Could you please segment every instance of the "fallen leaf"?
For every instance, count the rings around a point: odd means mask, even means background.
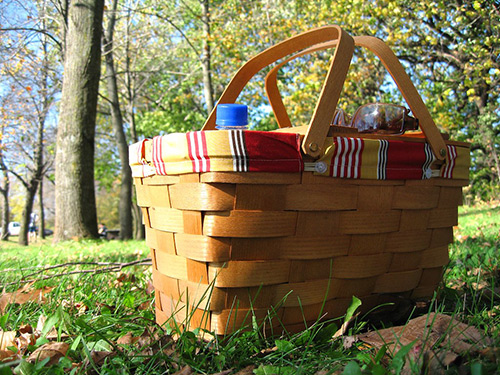
[[[128,332],[128,333],[123,336],[122,336],[117,340],[117,344],[120,345],[132,345],[138,341],[139,339],[139,337],[133,337],[132,332]]]
[[[16,358],[16,354],[13,351],[9,350],[0,350],[0,362],[5,362],[13,360]]]
[[[6,350],[8,347],[15,346],[16,331],[6,331],[5,332],[0,330],[0,350]]]
[[[29,333],[22,333],[24,334],[20,334],[20,336],[16,338],[16,346],[19,352],[20,353],[24,354],[28,349],[28,347],[35,344],[37,339],[40,336],[35,334]]]
[[[146,289],[146,293],[149,294],[153,293],[155,289],[154,286],[154,285],[151,279],[147,281],[149,282],[148,283]]]
[[[52,365],[58,362],[59,359],[65,356],[69,348],[69,344],[62,342],[52,342],[45,344],[38,348],[28,357],[28,361],[33,363],[34,362],[43,360],[47,358],[50,358],[48,365]]]
[[[96,351],[92,350],[90,354],[92,362],[98,367],[102,366],[104,363],[106,358],[110,357],[114,357],[116,354],[115,352],[105,351]]]
[[[479,354],[484,357],[493,362],[494,362],[498,359],[496,358],[500,358],[500,348],[494,347],[488,347],[479,351]]]
[[[430,368],[432,372],[437,374],[441,372],[442,366],[446,366],[454,362],[460,356],[466,354],[475,354],[482,348],[492,343],[491,339],[483,336],[476,328],[461,322],[447,315],[431,313],[411,320],[405,325],[371,332],[357,336],[358,339],[378,349],[387,344],[389,354],[394,355],[404,346],[414,343],[410,355],[415,358],[424,358],[424,366]],[[437,343],[441,347],[440,351],[433,348]]]
[[[152,302],[153,301],[148,301],[144,302],[137,307],[138,310],[142,311],[150,309]]]
[[[137,337],[133,339],[136,347],[141,349],[140,356],[152,356],[161,351],[167,356],[171,357],[176,355],[176,349],[175,342],[171,335],[164,335],[160,336],[157,330],[152,327],[146,327],[141,336]]]
[[[18,332],[22,334],[25,333],[33,333],[33,328],[28,324],[24,325],[21,325],[18,331]]]
[[[0,296],[0,314],[3,314],[6,308],[9,303],[10,299],[10,295],[6,294],[2,294],[2,296]]]
[[[233,369],[227,369],[229,370],[226,370],[216,373],[210,375],[228,375],[232,373],[233,371]]]
[[[355,336],[344,336],[343,339],[343,347],[346,349],[350,349],[353,345],[354,343],[358,341],[358,338]]]
[[[235,375],[254,375],[254,371],[253,370],[257,367],[254,365],[250,365],[248,366],[234,374]]]
[[[256,353],[251,356],[251,358],[259,357],[257,358],[264,357],[277,351],[279,347],[275,346],[271,348],[265,348]]]
[[[444,370],[458,359],[459,355],[453,352],[447,352],[443,353],[437,353],[430,358],[423,361],[427,363],[426,368],[428,369],[428,373],[437,375],[445,372]]]
[[[28,291],[26,285],[16,291],[11,293],[4,293],[0,298],[0,314],[4,314],[6,307],[10,304],[18,304],[22,305],[28,302],[34,302],[43,303],[45,300],[45,294],[49,293],[54,287],[46,287],[39,289]]]
[[[181,370],[174,373],[174,375],[190,375],[194,373],[190,366],[189,365],[185,365]]]
[[[136,281],[136,278],[134,274],[129,273],[125,273],[121,272],[117,277],[114,283],[118,286],[124,286],[122,285],[126,282],[130,282],[132,283]]]
[[[101,309],[101,310],[106,309],[110,311],[112,314],[115,311],[116,307],[103,303],[97,301],[95,305]]]
[[[37,324],[35,331],[35,332],[39,337],[45,326],[47,319],[47,317],[42,314],[41,314],[38,319]],[[52,327],[49,331],[45,336],[48,339],[57,339],[58,337],[58,333],[55,327]]]
[[[43,328],[45,325],[47,318],[45,315],[41,314],[38,319],[37,324],[35,330],[35,331],[40,332],[44,329]]]
[[[84,303],[71,301],[66,299],[61,300],[61,305],[65,308],[69,309],[74,314],[73,310],[76,310],[76,315],[79,316],[84,314],[89,308]]]

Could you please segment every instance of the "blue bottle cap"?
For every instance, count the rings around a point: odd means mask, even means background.
[[[248,123],[248,108],[246,105],[238,104],[218,104],[216,111],[216,124],[218,129],[237,127],[245,128]]]

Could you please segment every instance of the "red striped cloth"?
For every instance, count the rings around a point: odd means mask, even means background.
[[[304,164],[301,154],[301,143],[299,134],[292,133],[230,130],[228,131],[200,131],[170,134],[156,137],[152,140],[145,140],[130,146],[130,163],[134,177],[145,177],[155,174],[160,175],[215,171],[232,172],[299,172],[304,170]],[[323,155],[314,163],[308,163],[308,170],[314,170],[317,174],[339,178],[366,179],[424,179],[438,176],[450,179],[467,179],[470,163],[469,147],[457,145],[447,145],[447,160],[439,172],[430,170],[435,158],[428,143],[391,140],[367,139],[335,136],[326,140]]]
[[[419,179],[430,178],[430,167],[435,160],[428,144],[417,142],[410,142],[342,137],[334,137],[332,146],[326,150],[325,156],[320,159],[329,165],[325,173],[332,177],[342,178],[365,179]]]

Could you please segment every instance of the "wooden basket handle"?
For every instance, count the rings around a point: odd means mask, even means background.
[[[364,47],[368,49],[378,56],[393,79],[416,118],[418,118],[420,126],[434,154],[438,160],[444,160],[446,156],[446,145],[436,125],[422,99],[405,70],[400,61],[389,47],[381,40],[375,37],[367,36],[354,36],[355,45]],[[292,126],[287,112],[282,100],[277,84],[277,74],[280,68],[291,60],[310,53],[337,46],[336,40],[315,45],[300,52],[288,58],[277,65],[270,71],[266,77],[265,87],[268,98],[280,128],[284,128]],[[338,80],[337,85],[342,83]],[[333,116],[328,120],[332,121]]]
[[[233,103],[249,80],[259,71],[269,65],[289,55],[319,43],[335,40],[337,45],[318,101],[311,120],[307,135],[302,146],[304,153],[314,157],[319,156],[338,102],[351,60],[354,49],[354,39],[338,26],[324,26],[296,35],[265,50],[247,61],[236,73],[219,99],[218,103]],[[201,130],[210,130],[215,128],[216,108],[214,108]]]

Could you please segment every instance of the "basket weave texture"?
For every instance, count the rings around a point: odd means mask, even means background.
[[[359,180],[326,178],[307,172],[293,174],[261,173],[221,173],[214,172],[176,176],[156,176],[135,179],[138,202],[143,211],[147,232],[147,243],[152,251],[157,320],[163,324],[172,314],[181,325],[189,313],[191,327],[200,326],[222,335],[251,322],[248,312],[262,320],[273,305],[276,309],[276,325],[283,325],[290,330],[304,328],[304,321],[314,322],[321,311],[330,319],[344,314],[354,295],[361,298],[365,310],[382,302],[382,294],[389,293],[414,298],[431,297],[441,279],[443,266],[448,263],[448,245],[453,239],[453,226],[457,225],[457,209],[462,197],[461,187],[468,181],[443,179],[419,180]]]
[[[337,26],[328,26],[300,34],[265,50],[248,61],[236,74],[220,98],[219,103],[232,103],[255,72],[289,55],[297,56],[334,46],[335,52],[317,104],[306,132],[299,137],[292,128],[275,82],[279,65],[267,75],[266,90],[278,124],[285,132],[255,143],[256,147],[265,143],[264,152],[249,146],[261,135],[249,131],[209,134],[215,125],[215,110],[211,113],[201,132],[155,137],[152,142],[143,141],[130,148],[138,204],[142,207],[147,243],[151,249],[157,321],[204,328],[221,335],[264,320],[268,329],[296,331],[321,318],[331,319],[344,314],[354,295],[362,299],[364,312],[395,295],[414,299],[431,297],[441,280],[443,267],[448,261],[448,245],[453,241],[453,226],[457,225],[458,211],[470,161],[467,144],[445,142],[418,93],[397,58],[383,42],[373,37],[351,37]],[[330,125],[350,63],[355,44],[370,49],[382,60],[420,124],[423,133],[419,139],[382,137],[374,143],[374,136],[350,135],[355,138],[334,137]],[[389,158],[397,142],[414,142],[420,142],[418,168],[411,161],[401,170],[401,157]],[[349,144],[363,146],[358,150],[376,150],[375,154],[367,154],[339,147]],[[323,175],[314,174],[304,166],[324,163]],[[245,152],[234,153],[234,144],[248,146]],[[399,155],[405,155],[406,144],[399,144]],[[386,160],[380,150],[388,148]],[[248,164],[240,164],[249,157]],[[271,311],[274,319],[267,319]]]

